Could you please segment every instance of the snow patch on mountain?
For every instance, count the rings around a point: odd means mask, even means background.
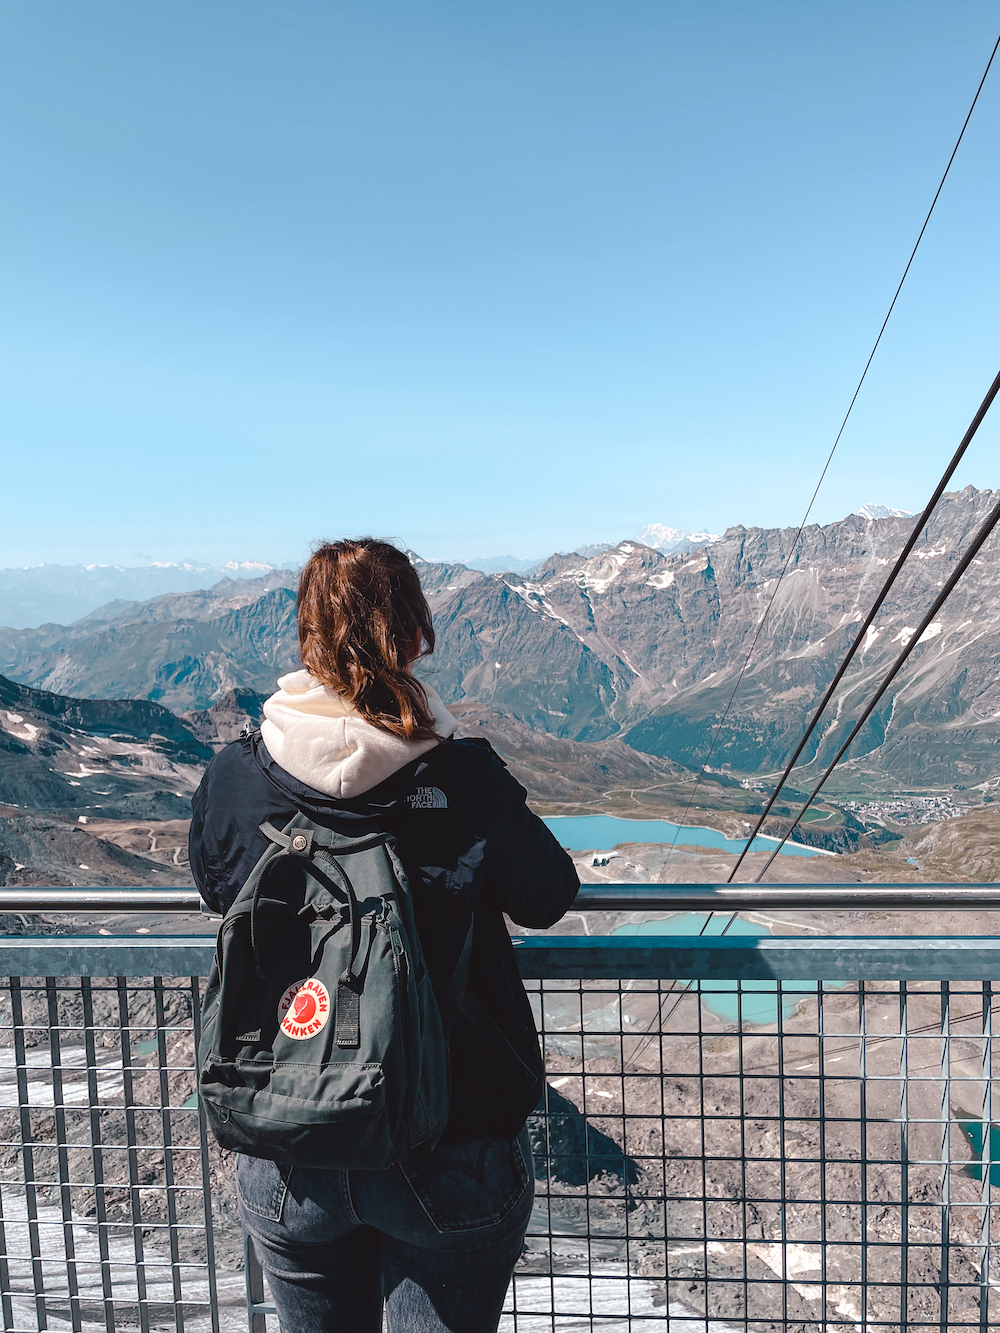
[[[689,551],[720,540],[719,535],[704,531],[695,531],[674,528],[660,523],[652,523],[647,525],[634,535],[633,539],[666,555]]]
[[[635,549],[630,543],[626,542],[588,560],[585,566],[564,571],[559,577],[575,581],[580,588],[602,594],[620,574]]]
[[[869,503],[855,511],[857,515],[871,521],[884,518],[909,517],[913,516],[911,512],[901,508],[892,507],[877,503]]]
[[[940,635],[943,631],[943,624],[939,620],[930,624],[920,637],[917,643],[924,643]],[[907,647],[916,632],[916,627],[904,626],[900,631],[890,642],[895,643],[900,643],[903,648]]]
[[[881,631],[877,629],[873,626],[869,626],[866,631],[865,640],[862,646],[861,652],[863,656],[880,635]]]

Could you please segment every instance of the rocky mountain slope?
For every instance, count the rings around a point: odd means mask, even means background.
[[[184,818],[189,812],[189,799],[213,750],[196,737],[189,725],[162,706],[143,700],[74,699],[25,687],[0,677],[0,802],[6,807],[86,819],[96,814],[106,818]]]
[[[533,807],[542,814],[583,814],[597,810],[636,817],[669,817],[681,814],[696,778],[694,773],[670,761],[642,754],[617,739],[588,743],[575,742],[538,731],[510,716],[478,704],[451,705],[450,711],[459,720],[458,737],[486,737],[531,796]],[[745,811],[754,799],[737,786],[723,787],[709,779],[700,789],[700,810]]]
[[[858,513],[834,524],[806,528],[776,597],[777,582],[795,531],[737,527],[699,550],[666,555],[633,540],[588,556],[553,556],[530,577],[510,573],[488,575],[457,565],[415,560],[435,616],[439,647],[421,669],[450,705],[474,701],[553,736],[576,741],[626,740],[632,747],[689,767],[701,767],[765,610],[771,608],[734,706],[719,732],[710,763],[745,774],[766,774],[781,766],[915,520],[903,514],[872,519]],[[205,711],[232,689],[266,695],[278,674],[296,664],[293,575],[277,573],[255,583],[219,584],[208,593],[180,595],[106,609],[68,629],[0,630],[0,671],[31,686],[90,696],[131,695],[161,702],[178,712]],[[991,540],[855,746],[855,764],[913,789],[988,782],[1000,773],[1000,547]],[[832,752],[858,706],[913,630],[998,493],[969,489],[945,497],[842,690],[837,711],[819,733],[797,786]]]
[[[793,531],[733,528],[719,541],[693,554],[665,557],[628,541],[590,560],[554,557],[529,580],[506,577],[450,587],[428,570],[439,641],[432,678],[448,700],[466,696],[502,709],[539,728],[583,740],[620,735],[636,748],[692,766],[703,762],[790,548]],[[915,520],[902,516],[873,520],[852,516],[836,524],[807,528],[775,600],[735,704],[716,742],[711,764],[751,774],[773,770],[785,759]],[[978,784],[1000,774],[1000,563],[997,543],[991,540],[864,732],[853,751],[901,782],[917,787],[945,783]],[[1000,496],[969,488],[945,498],[896,590],[889,598],[843,690],[834,714],[805,758],[814,766],[833,752],[860,699],[867,695],[919,621],[975,528]]]
[[[228,691],[207,709],[190,711],[182,715],[196,737],[214,750],[238,738],[248,723],[257,727],[262,717],[261,708],[268,695],[249,690],[237,689]]]
[[[911,831],[898,847],[898,855],[916,864],[921,877],[929,881],[1000,882],[1000,805],[991,803],[958,817],[922,825]],[[995,919],[988,928],[988,933],[995,931]]]
[[[126,697],[151,699],[177,711],[208,707],[231,688],[270,693],[277,675],[297,665],[294,575],[279,570],[258,580],[222,580],[208,590],[165,595],[144,603],[112,603],[71,626],[46,625],[34,630],[0,629],[0,668],[26,684],[60,693],[92,697]]]
[[[713,760],[745,772],[768,771],[782,763],[839,662],[915,520],[907,515],[869,521],[857,517],[826,527],[808,529],[774,603],[733,710],[718,739]],[[869,766],[905,786],[974,785],[1000,774],[1000,547],[992,539],[911,657],[851,752],[856,770]],[[640,694],[631,689],[624,735],[639,748],[691,763],[724,710],[762,613],[773,594],[791,534],[736,528],[708,550],[703,571],[691,566],[677,573],[703,581],[696,593],[710,604],[696,619],[714,630],[675,658],[679,668],[667,684],[667,697],[655,698],[665,673],[657,672],[646,717],[633,721]],[[1000,494],[969,489],[945,498],[873,627],[796,779],[800,786],[840,748],[847,728],[923,617],[972,535]],[[678,594],[678,612],[686,620],[683,594]]]
[[[161,824],[148,821],[140,827],[146,836],[142,837],[134,824],[104,826],[99,833],[78,823],[0,807],[0,885],[11,887],[94,887],[117,886],[140,887],[183,886],[193,883],[185,860],[168,863],[164,857],[144,855]],[[6,923],[0,928],[6,933],[10,927]],[[134,833],[129,841],[127,831]]]

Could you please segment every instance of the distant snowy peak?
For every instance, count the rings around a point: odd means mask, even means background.
[[[203,572],[214,567],[202,563],[163,561],[152,561],[145,568],[153,569],[178,570],[188,572]],[[90,564],[85,566],[86,570],[103,569],[112,568],[116,570],[122,570],[128,567],[117,565],[111,566]],[[234,562],[229,563],[234,566]]]
[[[229,561],[220,567],[222,571],[232,576],[254,578],[275,570],[292,568],[288,565],[278,566],[267,562],[245,561]]]
[[[659,523],[651,523],[634,535],[634,540],[668,555],[691,550],[719,540],[719,535],[703,531],[693,531],[673,528]]]
[[[876,503],[871,503],[863,506],[855,512],[859,516],[863,517],[868,521],[884,518],[909,517],[913,514],[905,509],[892,507]]]

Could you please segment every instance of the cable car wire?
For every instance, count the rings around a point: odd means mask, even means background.
[[[998,36],[990,55],[946,165],[895,292],[849,404],[808,506],[799,527],[794,541],[779,575],[777,583],[752,640],[735,685],[722,716],[714,730],[710,747],[684,811],[683,820],[686,821],[729,712],[746,672],[763,628],[773,605],[782,581],[788,569],[804,528],[852,412],[899,297],[953,164],[978,101],[1000,46],[1000,36]],[[666,996],[661,996],[657,1009],[656,1021],[661,1028],[670,1017],[689,988],[690,983],[681,992],[665,1016],[663,1014],[663,1003]],[[792,826],[772,854],[758,878],[757,883],[769,867],[800,820],[814,797],[815,791],[806,806],[803,807]],[[746,853],[752,846],[760,825],[759,823],[736,864],[729,880],[731,883],[734,874]],[[960,445],[959,450],[946,472],[945,485],[965,449]],[[936,502],[936,498],[924,512],[915,530],[919,533],[929,516],[928,511]],[[720,934],[725,936],[739,914],[734,911],[727,921]],[[645,1039],[633,1055],[635,1061],[652,1039],[648,1031]],[[995,381],[984,403],[987,410],[996,392],[997,380]],[[698,934],[703,936],[715,913],[710,911]],[[679,827],[670,845],[667,855],[667,861],[675,848],[680,831]],[[982,406],[973,424],[977,429],[984,413]],[[787,777],[787,773],[794,764],[794,758],[774,794],[780,789]],[[801,753],[801,749],[808,740],[808,733],[796,753],[796,757]],[[823,703],[817,713],[816,718],[829,700],[825,697]],[[857,641],[850,651],[850,657],[854,657]],[[846,664],[837,676],[842,679]],[[815,725],[815,717],[810,725],[810,734]],[[975,435],[975,429],[970,427],[971,432]],[[825,774],[820,785],[827,779]],[[963,439],[963,445],[967,446],[967,441]],[[897,561],[897,565],[901,565],[901,561]],[[858,640],[863,637],[859,633]],[[911,643],[916,641],[918,634]],[[884,598],[880,598],[879,605]]]
[[[903,272],[848,406],[776,583],[754,635],[733,689],[722,715],[715,727],[709,749],[684,810],[681,825],[685,824],[721,733],[782,583],[797,549],[802,534],[882,339],[959,149],[1000,46],[999,35],[985,68]],[[680,830],[679,825],[667,853],[667,861],[676,845]]]
[[[1000,520],[1000,501],[998,501],[978,531],[950,577],[898,657],[837,754],[811,792],[808,798],[781,839],[755,881],[760,881],[819,792],[870,717],[878,703],[944,605],[953,590]]]
[[[762,827],[842,679],[860,647],[913,548],[926,527],[935,508],[1000,389],[1000,373],[998,373],[960,444],[908,538],[841,664],[830,683],[821,701],[757,821],[755,826],[730,873],[727,882],[732,882]]]

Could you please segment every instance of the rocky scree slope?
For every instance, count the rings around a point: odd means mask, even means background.
[[[133,825],[106,825],[99,829],[0,806],[0,884],[9,887],[103,887],[110,886],[149,887],[190,885],[192,881],[187,862],[142,854],[156,839],[156,831],[169,825],[147,820],[141,831]],[[132,841],[140,850],[123,845],[122,830],[133,832]],[[0,915],[0,931],[10,934],[10,924]],[[62,918],[55,916],[51,920],[58,927]],[[50,920],[32,916],[32,921]]]

